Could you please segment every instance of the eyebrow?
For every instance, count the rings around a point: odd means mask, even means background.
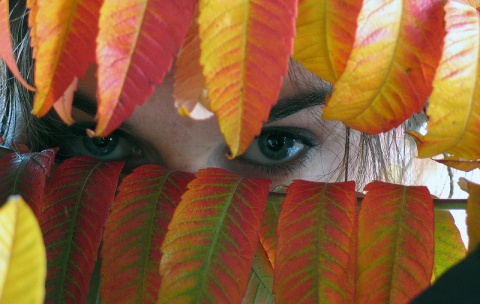
[[[324,88],[318,88],[311,91],[290,97],[282,98],[272,107],[269,116],[268,123],[279,120],[294,114],[305,109],[316,106],[325,105],[326,95],[331,93],[331,91]]]
[[[313,88],[312,90],[304,93],[295,95],[290,97],[280,98],[278,102],[271,108],[269,118],[267,122],[268,123],[280,120],[303,110],[311,107],[324,105],[327,94],[331,94],[331,89],[321,88]],[[81,93],[75,92],[74,97],[73,106],[93,117],[95,117],[97,109],[97,104],[89,97]],[[128,123],[123,122],[121,128],[131,129]]]

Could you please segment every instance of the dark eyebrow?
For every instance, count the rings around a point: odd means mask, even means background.
[[[298,95],[290,97],[278,99],[280,100],[271,109],[270,114],[268,122],[271,122],[279,120],[294,114],[298,112],[311,107],[316,106],[325,105],[326,94],[331,94],[331,90],[327,90],[324,88],[320,88],[315,90]]]

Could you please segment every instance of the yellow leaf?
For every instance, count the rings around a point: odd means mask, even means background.
[[[466,210],[467,214],[467,230],[469,239],[468,250],[469,253],[473,251],[480,243],[480,185],[467,180],[461,177],[459,182],[460,186],[463,190],[468,191],[469,195],[467,202]]]
[[[260,134],[262,123],[267,121],[270,109],[277,101],[283,77],[287,74],[289,60],[293,47],[293,38],[295,30],[295,17],[297,6],[297,0],[208,0],[200,0],[199,35],[201,41],[201,62],[211,109],[217,117],[221,131],[230,149],[232,157],[242,154],[249,146],[254,137]]]
[[[455,157],[446,157],[442,159],[433,159],[437,162],[461,171],[468,172],[478,168],[480,168],[480,160],[467,160]]]
[[[353,49],[344,72],[335,85],[335,90],[324,108],[323,117],[327,119],[340,120],[350,127],[371,134],[375,134],[386,131],[398,126],[414,113],[422,110],[432,89],[431,83],[440,58],[444,35],[443,26],[443,7],[440,0],[409,1],[403,0],[391,0],[387,1],[365,0],[360,11]]]
[[[427,111],[429,117],[428,132],[424,139],[424,143],[419,150],[419,157],[431,157],[446,152],[460,158],[471,159],[476,159],[480,158],[480,40],[480,17],[477,9],[462,1],[451,0],[445,5],[446,17],[446,28],[447,32],[442,57],[433,82],[433,91],[429,99],[429,105]]]
[[[296,25],[297,32],[295,38],[294,53],[293,58],[300,62],[308,69],[316,74],[323,79],[332,83],[336,82],[344,70],[353,45],[355,32],[357,25],[357,18],[361,7],[362,1],[354,0],[328,0],[324,1],[312,0],[300,0],[298,7],[298,15]]]
[[[46,261],[46,254],[41,231],[38,223],[33,213],[20,196],[11,196],[7,202],[0,210],[0,303],[43,303],[45,293]]]

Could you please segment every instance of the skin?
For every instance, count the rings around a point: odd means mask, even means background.
[[[229,160],[226,156],[228,151],[214,117],[204,120],[196,120],[179,116],[174,105],[173,93],[174,71],[166,75],[164,82],[156,88],[153,95],[141,106],[137,107],[133,114],[124,124],[133,136],[147,146],[143,151],[148,161],[161,164],[169,168],[189,172],[195,172],[202,168],[211,167],[219,167],[243,176],[267,178],[272,179],[272,187],[289,184],[294,178],[315,181],[334,181],[340,178],[338,169],[341,165],[345,143],[345,127],[340,123],[321,119],[321,105],[308,105],[303,109],[286,117],[265,124],[264,128],[294,127],[308,134],[314,143],[314,147],[304,146],[297,156],[285,162],[280,161],[273,167],[281,169],[267,170],[250,164],[249,162],[264,162],[264,157],[258,149],[251,148],[242,156],[234,160]],[[331,90],[331,86],[292,61],[291,67],[292,73],[284,79],[280,93],[279,99],[288,102],[297,102],[295,98],[314,89],[323,94]],[[80,82],[78,92],[94,102],[96,89],[95,78],[95,71],[92,67]],[[92,121],[92,117],[76,109],[74,115],[75,121]],[[259,145],[255,141],[252,145]],[[288,162],[288,168],[284,167]]]

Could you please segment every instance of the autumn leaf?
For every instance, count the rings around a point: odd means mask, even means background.
[[[33,113],[39,117],[44,116],[56,102],[65,102],[63,98],[68,98],[66,104],[71,104],[73,94],[64,94],[71,85],[75,78],[81,79],[85,74],[89,64],[94,62],[95,39],[98,31],[98,22],[101,0],[65,0],[61,1],[27,1],[27,6],[30,10],[29,25],[31,29],[31,44],[35,61],[35,85],[37,90],[34,98]],[[68,120],[66,122],[72,123],[74,121]]]
[[[19,196],[11,196],[3,207],[0,208],[0,303],[43,303],[45,294],[46,258],[45,249],[39,225],[33,213],[23,199]]]
[[[467,172],[480,168],[480,160],[468,160],[450,156],[451,157],[446,157],[442,159],[433,159],[437,162],[461,171]]]
[[[432,89],[431,83],[440,58],[444,35],[443,26],[443,7],[440,0],[411,1],[397,0],[383,1],[365,0],[359,15],[354,45],[345,70],[335,85],[335,90],[324,108],[323,117],[327,119],[340,120],[350,127],[371,134],[375,134],[397,127],[414,113],[422,110]]]
[[[198,9],[194,17],[191,21],[187,35],[175,65],[175,79],[173,95],[175,100],[175,106],[178,110],[179,114],[183,116],[188,116],[194,119],[206,119],[212,117],[213,113],[209,111],[210,106],[207,97],[207,92],[205,86],[205,79],[200,62],[201,51],[200,48],[200,39],[198,36],[199,27],[197,22],[198,14]]]
[[[286,195],[275,193],[270,193],[268,197],[266,207],[263,214],[259,236],[260,242],[262,246],[266,252],[269,260],[273,268],[275,263],[275,259],[277,243],[277,235],[276,233],[278,216],[280,215],[281,205]]]
[[[47,185],[45,204],[40,223],[44,238],[47,251],[48,270],[46,286],[46,303],[57,303],[73,301],[81,303],[85,301],[91,274],[93,270],[105,223],[114,200],[114,196],[120,172],[123,166],[122,162],[103,163],[91,158],[82,156],[66,160],[55,169]]]
[[[97,41],[96,56],[97,60],[98,96],[97,126],[95,132],[97,136],[105,136],[110,133],[132,114],[136,106],[143,104],[153,92],[155,86],[162,82],[186,36],[189,23],[192,18],[196,0],[178,0],[174,1],[166,0],[105,0],[101,9]]]
[[[17,194],[21,195],[32,210],[36,217],[39,218],[44,204],[44,195],[47,175],[49,177],[51,168],[54,162],[57,149],[49,149],[44,151],[35,153],[11,153],[0,159],[0,202],[4,202],[10,195]]]
[[[283,78],[287,73],[289,58],[292,52],[295,29],[295,19],[298,0],[234,0],[230,1],[214,0],[200,0],[199,33],[201,41],[201,61],[211,110],[215,113],[222,133],[230,149],[231,156],[236,157],[246,150],[255,136],[260,134],[262,123],[267,121],[271,106],[276,103]]]
[[[114,206],[106,224],[102,247],[101,290],[102,303],[156,303],[161,280],[159,270],[161,255],[160,247],[167,231],[167,227],[180,200],[181,195],[186,189],[187,183],[193,178],[192,174],[169,170],[157,165],[147,165],[135,169],[132,173],[125,177],[119,187]]]
[[[466,249],[461,236],[460,232],[455,224],[454,218],[450,212],[446,210],[435,210],[435,245],[434,264],[433,273],[435,279],[440,277],[444,272],[464,258],[466,254]]]
[[[480,60],[480,31],[479,27],[480,17],[476,7],[471,6],[465,1],[448,0],[445,6],[446,37],[442,57],[433,82],[434,89],[429,99],[427,114],[429,116],[428,131],[424,139],[423,145],[419,147],[419,157],[431,157],[446,152],[458,158],[473,160],[480,159],[480,117],[480,87],[479,83],[480,77],[480,68],[478,64]]]
[[[270,181],[266,180],[243,178],[223,170],[211,168],[200,170],[193,181],[189,183],[188,188],[175,212],[162,246],[163,255],[160,267],[162,279],[159,295],[159,303],[185,302],[194,303],[209,302],[240,303],[246,290],[252,262],[257,246],[261,218],[266,202]]]
[[[278,240],[274,269],[274,287],[275,301],[282,303],[352,303],[355,293],[356,222],[356,209],[355,182],[333,183],[335,184],[295,181],[289,186],[279,217],[277,230]]]
[[[9,1],[4,0],[0,2],[0,42],[1,40],[0,48],[0,57],[5,63],[8,67],[11,72],[14,76],[23,86],[32,91],[36,91],[22,76],[17,66],[14,54],[13,49],[10,31],[9,6]]]
[[[407,303],[429,285],[431,281],[434,258],[434,210],[432,198],[427,188],[422,186],[402,186],[375,181],[364,187],[367,192],[362,201],[359,214],[356,298],[356,303]]]
[[[343,72],[353,46],[355,33],[357,25],[357,18],[359,14],[362,2],[357,0],[329,0],[325,1],[311,0],[300,0],[298,6],[298,16],[296,26],[296,32],[293,58],[300,62],[309,70],[313,72],[323,79],[333,84],[335,83]]]

